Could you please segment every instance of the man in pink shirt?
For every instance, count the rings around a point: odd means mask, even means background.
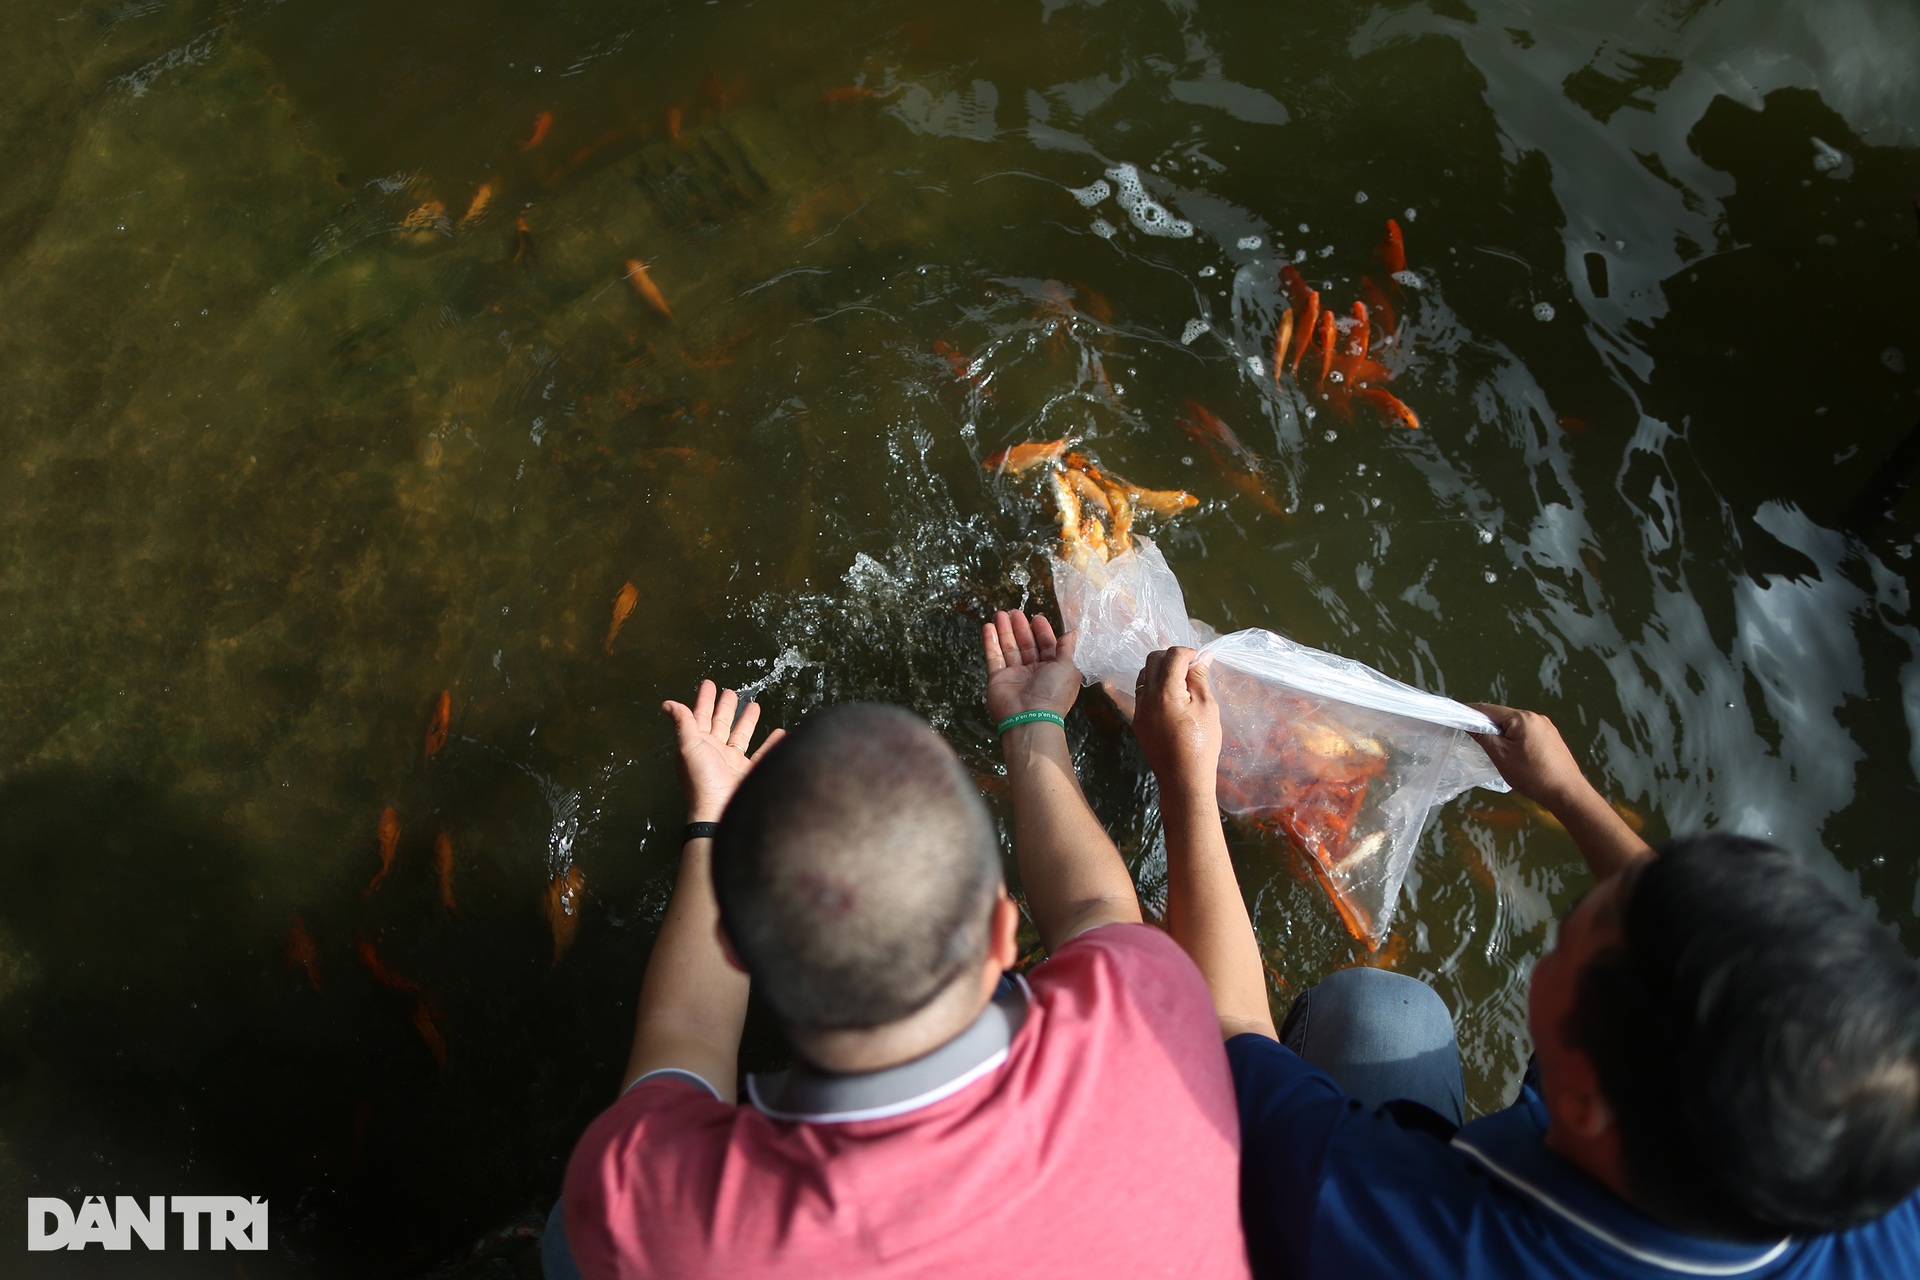
[[[1009,981],[1020,909],[1006,894],[994,824],[950,747],[909,712],[869,704],[832,709],[747,754],[759,709],[703,682],[693,707],[670,702],[691,818],[676,889],[644,977],[625,1090],[578,1143],[543,1251],[549,1278],[961,1276],[1246,1276],[1237,1205],[1239,1138],[1232,1086],[1208,991],[1193,963],[1141,915],[1128,870],[1078,788],[1062,720],[1080,690],[1071,634],[1057,640],[1047,620],[1002,613],[984,630],[988,709],[1002,736],[1012,797],[1015,853],[1028,910],[1051,957],[1027,976]],[[800,1061],[785,1073],[747,1078],[745,1105],[736,1104],[736,1060],[750,979],[780,1018]]]

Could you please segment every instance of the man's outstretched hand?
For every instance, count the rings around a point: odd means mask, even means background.
[[[1051,710],[1064,716],[1073,706],[1081,686],[1081,674],[1071,661],[1078,638],[1074,631],[1058,639],[1044,614],[1030,621],[1022,611],[1000,612],[983,629],[983,647],[987,672],[986,703],[989,716],[996,724],[1009,716],[1031,710]]]
[[[733,689],[717,691],[713,681],[702,679],[692,708],[669,699],[661,708],[674,722],[678,751],[677,764],[687,801],[689,821],[718,821],[736,788],[759,759],[786,734],[784,729],[775,729],[751,755],[747,750],[761,711],[756,701],[741,706]]]
[[[1135,689],[1134,733],[1162,789],[1203,789],[1210,798],[1213,794],[1222,742],[1220,713],[1205,665],[1195,665],[1196,650],[1177,646],[1148,655]]]

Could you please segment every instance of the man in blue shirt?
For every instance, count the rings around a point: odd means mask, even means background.
[[[1598,882],[1570,909],[1532,975],[1528,1011],[1536,1061],[1514,1105],[1462,1127],[1459,1061],[1446,1008],[1426,984],[1384,971],[1346,970],[1304,995],[1276,1035],[1257,946],[1227,850],[1214,795],[1221,729],[1208,678],[1187,649],[1154,653],[1139,679],[1135,731],[1160,787],[1168,853],[1167,925],[1208,978],[1233,1068],[1243,1127],[1242,1208],[1255,1275],[1403,1279],[1440,1276],[1920,1277],[1920,974],[1892,935],[1777,848],[1737,837],[1703,836],[1655,854],[1589,785],[1550,721],[1534,713],[1482,706],[1502,731],[1479,740],[1515,790],[1549,808],[1575,839]]]

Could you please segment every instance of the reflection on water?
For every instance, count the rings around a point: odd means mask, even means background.
[[[979,461],[1012,441],[1077,436],[1113,471],[1205,500],[1160,538],[1195,614],[1222,628],[1263,625],[1441,692],[1547,709],[1651,835],[1721,825],[1791,843],[1920,945],[1920,881],[1887,837],[1916,818],[1920,644],[1911,604],[1913,506],[1875,522],[1847,516],[1913,422],[1916,88],[1903,70],[1917,19],[1895,0],[1795,6],[1436,3],[1317,8],[1047,3],[962,11],[876,3],[825,22],[796,0],[663,5],[141,3],[61,6],[15,5],[0,83],[0,531],[0,761],[0,1192],[267,1194],[286,1274],[404,1274],[513,1245],[514,1224],[545,1206],[572,1138],[611,1090],[672,861],[679,818],[658,703],[708,673],[756,691],[776,724],[852,696],[909,702],[952,737],[991,794],[996,754],[978,700],[976,620],[996,605],[1048,606],[1046,507]],[[1584,876],[1565,834],[1511,798],[1465,796],[1431,823],[1382,962],[1434,980],[1459,1016],[1473,1107],[1497,1106],[1523,1066],[1525,973]],[[1311,380],[1272,378],[1282,256],[1342,307],[1361,296],[1388,216],[1407,233],[1393,389],[1422,420],[1419,432],[1327,412]],[[1246,838],[1235,849],[1279,999],[1358,956],[1314,881],[1286,851]],[[1154,902],[1165,888],[1157,812],[1120,719],[1093,699],[1072,732],[1089,790]],[[1175,426],[1190,399],[1218,415],[1260,460],[1268,503]],[[573,872],[582,886],[574,943],[555,964],[548,887]],[[385,808],[399,820],[393,873],[369,898]],[[452,692],[447,747],[420,748],[441,689]],[[612,600],[631,581],[639,604],[607,645]],[[314,980],[286,942],[296,917],[312,940]],[[361,944],[419,994],[375,981]]]

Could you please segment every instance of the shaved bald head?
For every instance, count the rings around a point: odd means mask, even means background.
[[[997,834],[977,791],[952,749],[924,721],[902,709],[876,704],[853,704],[818,713],[793,732],[752,769],[725,811],[715,842],[712,872],[724,927],[758,990],[787,1024],[804,1032],[879,1027],[916,1013],[959,976],[984,962],[1001,873]]]

